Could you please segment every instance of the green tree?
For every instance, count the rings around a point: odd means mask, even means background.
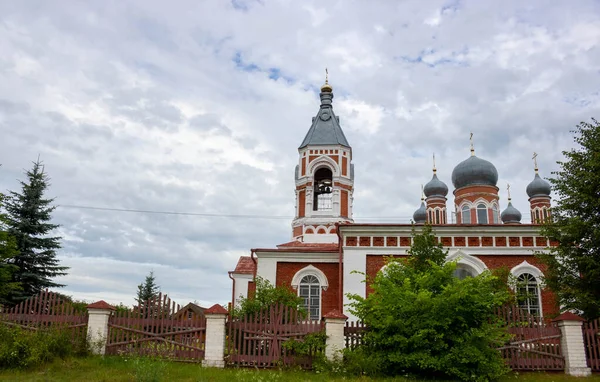
[[[27,181],[20,182],[22,188],[20,193],[11,191],[6,201],[5,208],[8,213],[7,218],[8,233],[15,238],[18,254],[7,261],[19,268],[13,273],[13,281],[20,283],[23,289],[21,293],[12,295],[12,301],[16,303],[38,293],[45,288],[65,286],[52,281],[54,277],[65,275],[69,268],[60,265],[55,252],[61,248],[60,237],[48,235],[59,226],[51,223],[51,214],[56,207],[51,205],[54,199],[48,199],[43,196],[49,185],[49,179],[39,158],[33,165],[32,169],[26,172]]]
[[[0,305],[9,304],[11,303],[11,296],[21,292],[22,288],[20,283],[13,280],[13,275],[18,268],[9,262],[18,254],[16,244],[15,238],[10,235],[7,230],[7,219],[6,214],[0,212]],[[0,193],[0,210],[2,207],[5,196]]]
[[[506,286],[500,284],[495,276],[488,272],[461,280],[453,275],[457,263],[445,263],[445,252],[432,233],[431,226],[425,226],[419,235],[413,229],[413,244],[406,259],[388,259],[387,267],[372,280],[367,280],[373,290],[366,298],[350,294],[352,312],[369,327],[364,337],[363,345],[347,358],[354,362],[362,358],[361,364],[386,375],[398,375],[411,374],[467,380],[487,380],[496,378],[508,371],[499,352],[495,349],[506,341],[507,335],[502,323],[495,313],[496,308],[501,306],[510,299]]]
[[[600,317],[600,123],[593,118],[591,123],[581,122],[574,131],[574,140],[578,147],[564,152],[565,161],[559,161],[560,170],[552,173],[555,177],[548,179],[558,197],[552,211],[553,219],[542,226],[542,234],[551,240],[557,241],[558,245],[550,248],[550,253],[539,255],[548,268],[545,274],[545,282],[557,295],[560,304],[565,310],[575,309],[581,311],[587,319]]]
[[[147,301],[154,298],[158,295],[160,291],[160,287],[156,283],[156,282],[153,270],[146,277],[144,282],[138,285],[138,289],[136,301],[140,307],[144,305]]]
[[[240,298],[239,306],[234,309],[234,317],[242,317],[246,315],[252,317],[260,311],[267,311],[273,304],[280,304],[297,309],[302,317],[306,317],[306,312],[302,305],[303,299],[294,292],[286,287],[282,286],[275,287],[267,280],[256,276],[255,281],[256,289],[254,295]]]

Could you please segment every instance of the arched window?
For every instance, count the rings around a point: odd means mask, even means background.
[[[468,205],[464,205],[462,208],[462,213],[461,220],[462,224],[471,224],[471,218],[470,209]]]
[[[478,224],[488,224],[488,214],[486,205],[482,203],[481,203],[477,205],[477,220]]]
[[[494,204],[492,207],[493,217],[493,222],[494,224],[498,224],[500,223],[499,219],[499,215],[498,206]]]
[[[520,308],[529,313],[536,316],[539,316],[541,311],[540,291],[538,283],[535,277],[529,273],[523,273],[517,277],[517,288],[516,286],[518,304]]]
[[[332,179],[333,177],[332,172],[328,167],[324,167],[317,170],[314,176],[314,196],[313,209],[316,211],[328,211],[332,210],[332,199],[333,183]]]
[[[437,209],[435,211],[435,224],[441,224],[440,211],[441,210]]]
[[[473,277],[477,276],[473,269],[470,268],[470,267],[459,264],[456,268],[453,273],[453,276],[458,278],[458,279],[462,280],[468,277]]]
[[[321,317],[320,313],[321,293],[321,287],[319,281],[317,277],[313,275],[305,275],[301,280],[298,289],[299,296],[303,299],[303,305],[306,310],[308,314],[309,319],[314,320],[319,320]]]

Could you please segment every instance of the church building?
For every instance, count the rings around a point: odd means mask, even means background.
[[[354,182],[354,166],[352,162],[352,149],[333,110],[333,89],[327,80],[321,88],[319,110],[298,150],[298,163],[295,168],[295,217],[292,222],[292,240],[271,248],[256,248],[251,250],[251,256],[241,256],[235,269],[228,274],[233,281],[232,303],[254,291],[254,277],[259,276],[278,286],[286,286],[298,292],[312,319],[319,319],[330,311],[337,310],[352,318],[347,306],[347,292],[364,296],[369,293],[369,287],[363,281],[363,276],[353,271],[363,272],[369,277],[374,277],[385,265],[385,257],[405,257],[411,245],[412,224],[355,224],[352,217]],[[449,211],[455,219],[448,219],[448,186],[438,178],[434,162],[432,178],[424,187],[420,207],[414,212],[413,219],[415,225],[431,224],[435,235],[448,252],[447,261],[458,261],[456,276],[461,278],[475,276],[489,269],[506,267],[519,282],[516,293],[524,295],[519,304],[532,314],[543,316],[554,315],[559,311],[554,297],[542,284],[543,266],[533,254],[554,245],[539,235],[539,224],[550,217],[551,186],[539,176],[536,163],[534,177],[525,191],[529,197],[531,218],[531,224],[521,224],[521,213],[512,205],[509,193],[507,207],[501,212],[499,206],[498,172],[492,163],[475,155],[472,143],[470,155],[455,167],[451,176],[453,188]]]

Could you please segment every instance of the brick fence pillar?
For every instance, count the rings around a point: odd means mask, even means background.
[[[224,357],[226,332],[225,327],[228,311],[218,304],[216,304],[204,311],[206,318],[206,329],[205,352],[205,356],[202,365],[206,367],[215,367],[222,368],[225,366]]]
[[[563,355],[565,359],[565,373],[574,376],[587,376],[591,375],[591,370],[587,365],[584,339],[582,330],[582,326],[584,319],[570,312],[566,312],[554,319],[561,331],[561,347]]]
[[[92,353],[100,355],[105,355],[108,332],[108,321],[111,314],[115,309],[114,307],[102,300],[99,301],[87,306],[88,314],[88,322],[87,335],[91,345],[91,349]]]
[[[336,357],[341,355],[339,353],[345,348],[345,340],[344,331],[345,323],[348,317],[337,310],[333,310],[324,316],[326,335],[327,336],[325,354],[327,359],[333,361]]]

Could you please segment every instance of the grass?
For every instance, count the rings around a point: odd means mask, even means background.
[[[238,381],[338,381],[372,381],[368,378],[354,378],[301,371],[261,370],[229,368],[225,369],[203,368],[198,364],[154,361],[150,359],[117,357],[89,357],[87,358],[72,358],[64,360],[59,360],[45,366],[29,370],[6,370],[0,371],[0,381],[44,382],[49,381],[65,382],[76,381],[94,382],[99,381],[113,382],[125,381],[148,382],[171,381],[225,381],[229,382]],[[535,382],[600,381],[600,374],[596,374],[589,378],[584,379],[566,376],[562,373],[516,373],[505,376],[500,382],[516,381]],[[381,381],[409,381],[409,379],[398,377],[399,378],[377,379]]]

